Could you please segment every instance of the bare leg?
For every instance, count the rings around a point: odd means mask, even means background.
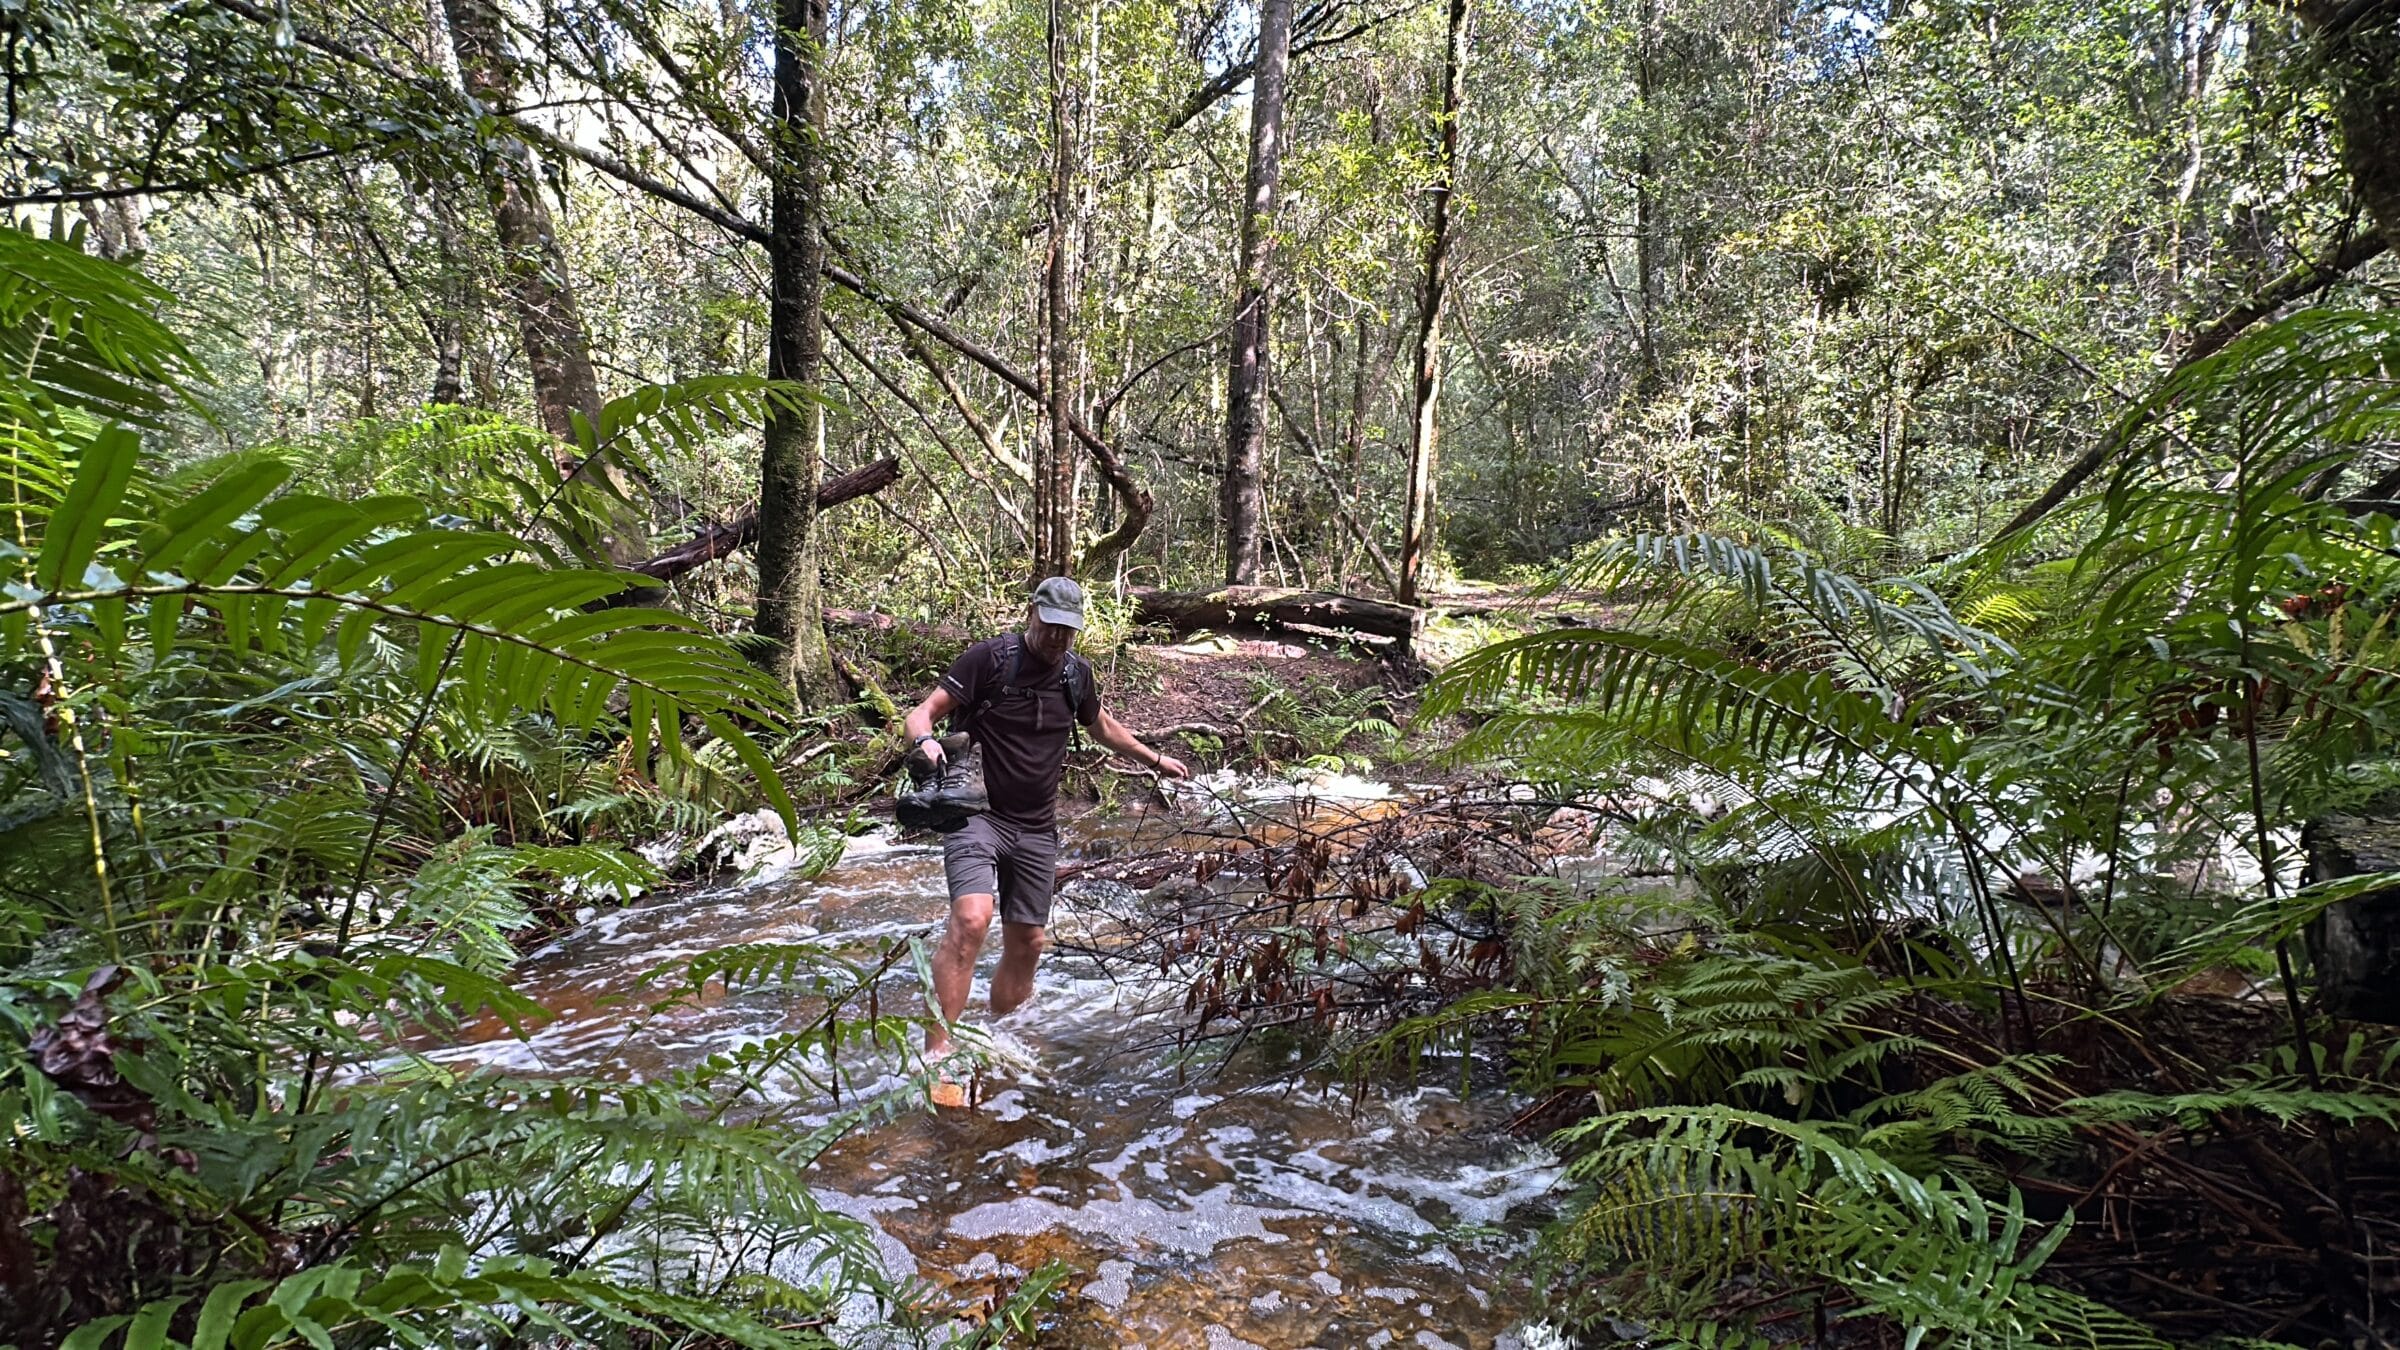
[[[1031,995],[1038,961],[1047,944],[1046,927],[1003,921],[1003,956],[991,982],[991,1008],[995,1016],[1004,1015],[1021,1005]]]
[[[945,1022],[957,1020],[969,1000],[976,961],[984,944],[995,907],[995,897],[988,894],[968,894],[954,900],[944,935],[931,961],[935,997]],[[942,1026],[928,1029],[926,1047],[928,1058],[938,1057],[949,1049],[949,1039]],[[995,1000],[1001,984],[996,977],[994,984]]]

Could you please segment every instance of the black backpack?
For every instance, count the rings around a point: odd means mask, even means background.
[[[940,738],[945,757],[937,770],[913,754],[907,767],[916,786],[896,799],[895,816],[901,827],[948,833],[963,828],[972,817],[989,810],[989,801],[983,777],[979,744],[972,743],[967,730],[1000,696],[1029,693],[1039,696],[1042,688],[1029,689],[1018,683],[1022,673],[1023,647],[1021,636],[1012,636],[1005,653],[995,651],[995,664],[983,683],[988,692],[971,708],[953,716],[951,733]],[[1056,685],[1066,694],[1070,728],[1077,726],[1076,713],[1092,688],[1090,667],[1071,651],[1063,662]]]
[[[1070,731],[1079,726],[1079,711],[1092,690],[1092,671],[1080,655],[1070,651],[1063,660],[1055,683],[1031,688],[1020,683],[1025,652],[1022,634],[1010,634],[1002,649],[993,651],[993,665],[982,684],[985,692],[957,725],[970,729],[1000,697],[1027,694],[1038,696],[1047,688],[1058,687],[1065,695]]]

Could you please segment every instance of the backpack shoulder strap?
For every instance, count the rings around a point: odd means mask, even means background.
[[[1068,701],[1071,718],[1079,718],[1081,706],[1092,692],[1092,672],[1089,663],[1077,653],[1068,652],[1062,667],[1061,679]]]
[[[1000,695],[1013,688],[1022,665],[1023,647],[1021,636],[1009,633],[992,654],[991,666],[982,682],[980,696],[967,715],[970,723],[978,721]]]

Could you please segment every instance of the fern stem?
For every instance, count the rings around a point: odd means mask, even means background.
[[[1984,870],[1976,855],[1976,845],[1964,819],[1945,800],[1944,813],[1959,844],[1970,891],[2014,996],[2014,1008],[2022,1049],[2029,1053],[2038,1047],[2038,1037],[2030,1015],[2030,1001],[2010,944],[2004,919],[1992,894]],[[2001,1019],[2005,1050],[2015,1048],[2005,1044],[2011,1035],[2005,999]]]
[[[2111,819],[2111,833],[2099,915],[2103,922],[2107,921],[2111,914],[2118,881],[2120,855],[2122,851],[2123,825],[2133,772],[2133,760],[2129,754],[2121,774],[2113,813]]]
[[[64,667],[46,622],[47,608],[31,607],[31,626],[39,646],[44,673],[56,701],[56,709],[77,766],[94,876],[102,909],[106,943],[111,961],[121,961],[123,955],[105,846],[105,838],[90,761],[81,722],[66,688]]]
[[[2260,604],[2253,567],[2243,567],[2235,591],[2235,623],[2243,698],[2242,728],[2250,812],[2265,896],[2271,903],[2279,895],[2278,859],[2267,812],[2259,740],[2259,698],[2265,678],[2253,662],[2253,621]],[[2372,1316],[2373,1292],[2361,1286],[2354,1269],[2357,1226],[2345,1154],[2338,1127],[2326,1111],[2312,1111],[2312,1121],[2324,1139],[2340,1229],[2337,1242],[2320,1239],[2328,1278],[2345,1298]],[[2313,1093],[2324,1091],[2286,938],[2278,938],[2274,949],[2299,1069]],[[2235,505],[2245,528],[2236,531],[2237,541],[2256,526],[2252,523],[2251,456],[2247,452],[2236,457]],[[2319,1229],[2314,1216],[2302,1206],[2293,1211],[2310,1229]]]
[[[349,894],[337,925],[333,959],[344,959],[356,912],[365,889],[370,869],[406,770],[428,722],[442,681],[463,646],[466,634],[462,630],[453,634],[450,646],[416,713],[391,770],[367,836],[362,845]],[[310,1107],[322,1056],[322,1040],[312,1042],[305,1063],[295,1109],[304,1116]]]

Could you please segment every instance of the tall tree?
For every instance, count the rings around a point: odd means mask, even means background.
[[[1407,482],[1397,599],[1411,605],[1420,601],[1424,561],[1434,545],[1437,524],[1438,410],[1442,383],[1441,338],[1451,271],[1460,118],[1463,96],[1463,67],[1471,37],[1471,0],[1449,0],[1440,100],[1435,122],[1436,176],[1429,192],[1430,212],[1417,327],[1413,433]]]
[[[1037,443],[1033,477],[1034,577],[1067,574],[1073,568],[1077,519],[1078,442],[1073,433],[1076,374],[1073,349],[1074,253],[1072,234],[1077,224],[1073,198],[1078,110],[1062,0],[1048,0],[1045,7],[1048,56],[1050,161],[1047,191],[1047,245],[1044,276],[1043,388],[1048,425]]]
[[[498,120],[484,146],[484,178],[502,249],[502,262],[531,373],[540,421],[554,435],[571,439],[573,413],[596,416],[601,401],[587,335],[552,217],[541,192],[541,175],[529,145]],[[487,110],[512,108],[518,100],[516,62],[506,46],[497,0],[444,0],[451,40],[466,90]]]
[[[1293,26],[1293,0],[1263,0],[1252,96],[1249,153],[1240,235],[1239,265],[1228,388],[1228,438],[1221,507],[1226,539],[1226,582],[1231,585],[1255,584],[1260,556],[1263,512],[1262,456],[1266,422],[1264,392],[1269,376],[1269,322],[1272,297],[1267,277],[1279,185],[1287,78]]]
[[[455,405],[465,402],[465,367],[468,320],[475,298],[468,274],[465,241],[454,211],[438,192],[414,199],[430,218],[437,247],[438,269],[433,308],[427,316],[428,335],[434,348],[435,370],[429,393],[430,403]]]
[[[824,199],[824,81],[819,63],[828,26],[825,0],[775,0],[773,110],[769,232],[769,376],[814,390],[823,372]],[[805,706],[824,706],[835,697],[834,676],[824,634],[814,527],[824,445],[823,406],[812,397],[804,402],[771,399],[764,427],[760,482],[756,630],[763,643],[761,658]]]
[[[1658,80],[1657,61],[1660,21],[1659,0],[1641,0],[1637,33],[1634,78],[1638,122],[1638,144],[1634,180],[1636,265],[1639,306],[1638,342],[1642,366],[1640,388],[1645,395],[1655,395],[1664,383],[1660,321],[1664,308],[1664,232],[1659,197],[1658,113],[1655,106]]]
[[[483,150],[482,173],[501,249],[502,266],[531,375],[538,416],[546,431],[572,443],[576,414],[596,422],[602,404],[586,331],[554,221],[541,192],[541,173],[530,148],[503,117],[493,119]],[[488,112],[513,108],[518,100],[517,60],[508,50],[497,0],[443,0],[452,47],[466,92]],[[639,513],[625,504],[625,484],[605,466],[595,473],[620,501],[603,540],[578,542],[621,566],[640,560],[647,551]],[[562,455],[561,471],[572,470],[573,460]]]

